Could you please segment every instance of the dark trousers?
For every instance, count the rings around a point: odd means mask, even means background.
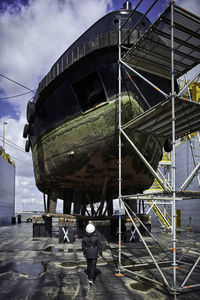
[[[94,281],[96,277],[96,267],[97,259],[87,259],[87,264],[88,278],[89,280],[93,280]]]

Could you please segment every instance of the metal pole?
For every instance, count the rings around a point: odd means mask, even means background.
[[[131,82],[137,90],[140,95],[143,99],[145,103],[148,107],[150,110],[151,107],[142,93],[136,84],[131,77],[127,70],[125,70],[126,73]]]
[[[155,0],[153,3],[145,13],[145,14],[142,15],[142,16],[138,21],[133,27],[127,35],[122,41],[122,45],[128,37],[128,36],[132,35],[131,34],[138,26],[146,16],[153,7],[158,1],[159,0]],[[131,47],[131,50],[126,53],[123,58],[124,59],[129,53],[132,49]],[[135,9],[136,11],[136,8]]]
[[[198,237],[193,243],[193,244],[189,246],[179,259],[178,261],[182,263],[184,262],[181,262],[182,258],[189,253],[189,252],[193,247],[196,243],[198,240],[199,242],[200,237]]]
[[[122,30],[122,29],[125,25],[136,10],[139,6],[143,0],[140,0],[135,7],[131,12],[124,22],[120,27],[120,30]]]
[[[5,145],[5,125],[7,125],[7,122],[3,121],[3,155],[4,157]]]
[[[141,240],[152,259],[156,267],[161,275],[164,282],[169,290],[170,290],[170,287],[168,282],[164,275],[155,259],[148,246],[143,238],[143,236],[141,234],[128,210],[123,201],[121,199],[121,202],[125,210],[133,225]]]
[[[181,289],[186,289],[193,288],[200,287],[200,284],[196,284],[194,285],[185,286]]]
[[[162,187],[165,191],[169,192],[171,191],[171,187],[170,186],[166,180],[162,180],[160,177],[151,166],[142,154],[137,148],[135,145],[123,130],[121,128],[121,132],[126,138],[132,146],[141,159],[147,167],[151,173],[157,180]]]
[[[173,191],[172,206],[172,238],[173,258],[173,264],[172,262],[173,270],[173,288],[175,295],[176,293],[177,286],[176,275],[176,266],[177,268],[176,259],[176,201],[175,180],[175,90],[174,85],[175,87],[174,80],[174,29],[174,2],[175,1],[171,0],[171,89],[172,109],[172,187]]]
[[[191,102],[192,100],[190,90],[188,85],[187,89],[188,97]],[[187,82],[187,78],[186,74],[184,74],[185,84],[186,86]]]
[[[192,156],[194,165],[196,168],[197,164],[195,158],[195,149],[193,144],[191,135],[188,135],[191,149]],[[200,188],[200,178],[198,174],[198,173],[194,175],[197,175],[197,178],[199,186]],[[196,139],[193,141],[196,142]],[[189,95],[191,99],[190,93]],[[189,93],[189,90],[188,92]]]
[[[189,185],[193,179],[196,175],[200,167],[200,161],[197,166],[195,168],[190,174],[183,184],[182,185],[178,190],[178,192],[181,192],[185,190]]]
[[[132,274],[137,276],[138,277],[142,278],[148,281],[150,281],[156,284],[158,284],[163,287],[164,284],[158,281],[148,277],[142,275],[137,272],[134,272],[124,267],[122,267],[124,270]]]
[[[118,122],[119,129],[118,127],[119,133],[119,146],[118,144],[119,150],[119,179],[118,177],[119,185],[119,275],[121,272],[121,228],[121,200],[122,194],[121,190],[122,178],[122,155],[121,151],[122,151],[121,131],[121,124],[122,126],[121,117],[122,110],[121,97],[122,99],[121,92],[121,79],[122,81],[121,74],[121,30],[121,20],[119,18],[119,53],[118,72],[118,93],[119,91],[118,100],[118,114],[119,124]]]
[[[134,212],[127,203],[123,202],[124,206],[126,206],[133,215],[143,227],[157,244],[162,250],[164,250],[163,248],[156,239],[151,233],[140,219]]]
[[[45,193],[43,193],[43,197],[44,205],[44,210],[46,214],[47,211],[46,202],[46,198]]]
[[[186,83],[186,86],[179,92],[177,96],[180,97],[181,95],[189,86],[196,78],[200,73],[200,71],[198,71],[194,76],[192,79],[192,81],[191,79],[187,85]]]
[[[200,256],[199,256],[196,261],[195,263],[189,272],[182,284],[180,288],[181,289],[182,289],[187,281],[191,275],[193,271],[198,263],[200,259]]]
[[[136,267],[134,268],[138,267],[147,266],[151,266],[152,263],[141,263],[139,264],[127,265],[123,265],[123,269],[124,268]],[[171,263],[171,260],[166,261],[156,262],[159,264],[157,265],[163,264],[167,264]]]
[[[150,85],[163,95],[166,97],[164,98],[168,98],[168,95],[159,88],[157,86],[147,79],[142,75],[134,69],[128,65],[128,64],[121,60],[120,61],[123,65],[129,69],[141,78]]]

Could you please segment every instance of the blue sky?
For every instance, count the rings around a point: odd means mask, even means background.
[[[118,0],[0,0],[0,39],[1,43],[0,52],[0,73],[10,78],[31,89],[36,89],[40,81],[46,74],[57,59],[84,31],[101,17],[112,10],[116,10],[121,8],[124,1]],[[3,100],[2,97],[8,97],[25,93],[30,91],[0,76],[0,145],[2,145],[2,127],[3,121],[7,121],[6,130],[6,150],[16,162],[16,208],[19,208],[23,202],[25,208],[36,208],[41,209],[43,201],[42,196],[35,186],[33,172],[31,155],[18,150],[9,141],[13,142],[23,150],[25,141],[22,137],[23,128],[26,121],[26,108],[27,102],[33,96],[33,92],[22,96]],[[197,14],[200,14],[199,4],[199,0],[176,0],[177,4]],[[166,7],[170,1],[167,0],[159,0],[152,12],[148,17],[153,22]],[[153,0],[143,0],[139,10],[144,13],[153,1]],[[132,0],[132,6],[134,7],[138,1]]]

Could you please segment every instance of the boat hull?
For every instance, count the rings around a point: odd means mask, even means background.
[[[87,203],[109,201],[118,196],[119,173],[118,124],[118,96],[119,91],[118,70],[119,65],[118,32],[119,25],[116,21],[124,18],[124,13],[120,10],[107,15],[100,19],[91,27],[63,53],[40,83],[33,101],[27,105],[27,130],[25,130],[24,137],[28,136],[26,151],[32,150],[35,178],[37,187],[55,203],[57,198],[64,199],[64,203],[74,202],[83,205]],[[124,124],[163,100],[164,96],[137,75],[122,67],[121,72],[122,116],[122,123]],[[151,186],[153,178],[149,171],[127,140],[122,136],[122,194],[131,194],[142,192]],[[150,164],[156,169],[162,155],[163,139],[125,129],[127,133]],[[129,47],[135,43],[152,23],[145,17],[142,24],[137,23],[143,14],[135,11],[123,28],[122,37],[125,46]],[[170,80],[149,72],[142,68],[139,73],[158,87],[168,95],[170,91]],[[126,35],[131,32],[129,39]],[[122,48],[122,57],[125,52]],[[112,213],[111,207],[108,213]],[[79,206],[77,212],[81,211]]]

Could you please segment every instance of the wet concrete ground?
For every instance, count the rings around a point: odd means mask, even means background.
[[[128,272],[124,272],[125,276],[119,277],[115,276],[116,270],[115,261],[118,262],[117,256],[118,254],[117,242],[109,244],[103,243],[103,254],[106,260],[98,259],[98,268],[102,274],[98,276],[94,286],[90,287],[88,284],[87,277],[84,271],[86,267],[86,262],[81,250],[81,239],[77,239],[73,244],[58,244],[58,237],[48,238],[32,238],[32,223],[23,223],[6,227],[0,227],[0,299],[5,299],[10,300],[15,299],[31,299],[35,300],[46,299],[65,299],[112,300],[127,300],[131,299],[140,300],[144,299],[146,300],[157,299],[161,300],[170,299],[175,299],[175,295],[170,295],[162,286],[150,283],[146,280],[140,278]],[[126,265],[150,262],[152,261],[142,243],[130,243],[122,245],[122,264]],[[166,253],[154,242],[148,237],[144,237],[154,255],[157,260],[162,261],[171,259],[171,234],[163,234],[160,230],[154,235],[160,245],[166,249]],[[184,258],[185,263],[189,263],[196,260],[199,255],[200,235],[183,232],[177,236],[178,242],[178,256],[185,252],[187,248],[193,244],[195,239],[199,238],[192,249],[191,253]],[[143,276],[162,282],[161,276],[153,264],[147,267],[133,267],[129,269]],[[176,299],[183,300],[200,300],[200,288],[188,290],[176,296]],[[191,266],[187,264],[181,264],[177,270],[177,282],[179,286],[183,281]],[[200,283],[200,263],[188,281],[186,285],[196,284]],[[172,272],[171,263],[165,263],[162,268],[168,282],[172,286]]]

